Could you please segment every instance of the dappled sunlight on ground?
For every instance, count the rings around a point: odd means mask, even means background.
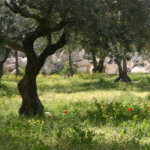
[[[86,92],[69,93],[64,93],[66,94],[60,93],[61,94],[57,93],[58,94],[54,93],[48,93],[41,96],[41,100],[42,98],[43,100],[48,102],[49,101],[54,101],[52,102],[59,101],[82,101],[80,100],[85,101],[92,101],[96,99],[100,101],[100,100],[111,101],[117,99],[121,96],[125,96],[129,95],[134,97],[135,96],[140,98],[144,98],[148,96],[149,94],[149,92],[137,92],[133,91],[127,92],[111,90],[113,91],[109,92],[111,91],[104,91],[98,90],[96,91],[90,91],[86,93]],[[130,100],[131,99],[126,99],[126,101]]]

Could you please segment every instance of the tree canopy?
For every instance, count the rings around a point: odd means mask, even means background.
[[[23,52],[27,57],[27,64],[24,78],[18,83],[18,88],[22,97],[22,105],[19,111],[20,115],[25,115],[30,116],[38,114],[43,115],[43,106],[39,99],[37,92],[36,77],[44,64],[47,58],[66,45],[70,34],[75,33],[81,42],[81,45],[93,52],[94,51],[99,52],[102,54],[110,54],[119,66],[120,79],[124,81],[129,81],[126,70],[126,60],[129,52],[133,51],[132,47],[135,46],[140,49],[149,42],[150,16],[150,1],[148,0],[97,0],[26,0],[3,0],[0,4],[0,10],[1,12],[0,17],[1,21],[0,25],[1,29],[0,31],[1,35],[0,37],[1,45],[6,45],[15,50]],[[36,51],[40,46],[40,51],[36,53]],[[125,62],[122,69],[121,62]]]

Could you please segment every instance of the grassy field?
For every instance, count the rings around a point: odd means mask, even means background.
[[[80,74],[69,78],[57,75],[47,76],[39,75],[37,79],[39,96],[45,108],[45,112],[50,112],[42,117],[36,116],[32,118],[27,118],[22,116],[18,116],[18,112],[21,102],[21,98],[17,89],[17,83],[22,77],[16,77],[11,75],[3,77],[0,89],[0,150],[76,150],[150,150],[150,74],[134,74],[130,75],[133,81],[132,83],[115,83],[113,82],[116,76],[108,76],[101,74],[94,74],[93,76]]]

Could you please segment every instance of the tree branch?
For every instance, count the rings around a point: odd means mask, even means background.
[[[25,50],[21,45],[7,41],[6,43],[8,46],[9,47],[14,50],[19,51],[25,53]]]
[[[35,30],[28,33],[26,35],[22,43],[24,48],[25,48],[27,51],[29,47],[33,47],[34,41],[38,38],[45,36],[49,33],[50,33],[49,30],[49,28],[45,28],[41,26],[40,26],[35,29]]]
[[[32,18],[40,22],[42,22],[44,19],[35,14],[30,14],[28,10],[25,8],[20,8],[18,5],[11,1],[10,4],[6,1],[5,0],[5,4],[9,9],[15,13],[18,13],[22,16],[26,18]]]
[[[55,53],[58,49],[62,48],[67,42],[67,33],[64,31],[58,42],[54,44],[50,44],[52,43],[50,41],[48,45],[44,50],[38,57],[38,63],[37,67],[38,69],[36,70],[40,71],[39,70],[44,63],[46,58],[49,56],[50,56]],[[50,37],[49,39],[51,39]]]
[[[10,49],[8,48],[4,48],[6,49],[6,53],[4,59],[0,60],[0,63],[4,63],[8,57],[10,52]]]
[[[33,31],[27,34],[24,40],[23,41],[23,45],[24,47],[28,46],[32,47],[31,46],[33,47],[34,42],[37,38],[49,35],[53,32],[55,32],[61,30],[67,25],[74,22],[73,20],[69,19],[61,22],[53,28],[47,27],[42,26],[44,25],[39,25],[39,27],[38,27]],[[29,49],[27,48],[26,48],[27,50]]]
[[[60,30],[64,28],[66,25],[71,24],[76,22],[72,19],[68,19],[63,21],[62,21],[57,25],[55,27],[48,29],[52,32],[55,32]]]
[[[37,6],[32,3],[26,2],[26,6],[27,4],[30,8],[40,10],[40,6]]]

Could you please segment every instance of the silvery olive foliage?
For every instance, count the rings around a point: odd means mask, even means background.
[[[0,3],[0,58],[2,59],[4,58],[6,53],[7,53],[8,48],[7,43],[9,41],[13,43],[21,43],[21,40],[23,39],[23,35],[26,31],[27,33],[27,28],[31,26],[26,23],[30,21],[27,19],[25,19],[18,14],[15,14],[10,11],[10,9],[5,6],[5,0],[1,0]]]

